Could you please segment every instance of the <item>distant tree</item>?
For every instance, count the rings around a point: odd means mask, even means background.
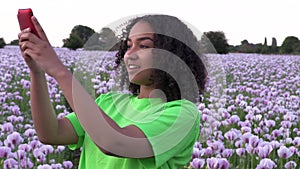
[[[294,51],[295,46],[298,42],[299,44],[299,39],[297,37],[293,36],[290,36],[286,37],[282,44],[280,48],[280,53],[285,54],[292,54]]]
[[[3,48],[6,44],[4,38],[0,38],[0,48]]]
[[[293,47],[294,54],[300,54],[300,42],[296,43]]]
[[[86,42],[95,32],[94,30],[89,27],[81,25],[78,25],[76,26],[72,29],[71,34],[75,34],[79,36],[79,38],[80,38],[84,41],[82,42]]]
[[[84,47],[85,49],[92,50],[117,50],[118,40],[118,39],[113,31],[109,28],[106,27],[101,29],[100,33],[96,33],[90,37],[90,38],[86,43]]]
[[[248,40],[244,39],[246,40],[241,41],[241,45],[248,45],[249,44]]]
[[[270,46],[274,47],[277,47],[277,42],[276,38],[273,37],[272,40],[272,45]]]
[[[216,53],[216,49],[215,48],[211,42],[208,38],[209,37],[207,37],[203,34],[201,38],[202,39],[198,41],[200,42],[198,42],[200,47],[201,53]]]
[[[82,48],[84,44],[83,40],[76,34],[70,34],[70,37],[66,40],[64,40],[64,44],[63,47],[66,47],[70,49],[75,50],[79,48]]]
[[[108,49],[108,51],[111,47],[112,48],[117,44],[118,40],[118,39],[113,31],[109,28],[103,28],[100,33],[100,35],[99,39],[100,43],[104,48],[104,49]]]
[[[225,54],[229,52],[228,47],[229,49],[229,45],[225,36],[224,32],[220,31],[208,31],[210,32],[206,32],[205,31],[204,36],[208,38],[207,39],[202,36],[201,41],[205,44],[207,40],[208,39],[214,47],[216,49],[217,53],[221,54]]]
[[[267,46],[267,38],[265,36],[264,42],[264,46]]]
[[[235,48],[231,48],[230,51],[231,52],[246,53],[260,53],[262,48],[262,44],[261,43],[257,44],[253,44],[248,42],[248,40],[244,39],[246,40],[241,41],[241,45],[239,45],[235,46]],[[233,49],[235,50],[233,51],[232,49]]]
[[[241,45],[237,47],[237,52],[242,53],[261,53],[261,52],[263,45],[261,43],[257,44],[248,43],[248,44],[246,43],[245,43],[241,44]]]
[[[262,55],[263,54],[267,54],[270,53],[269,48],[269,46],[267,44],[267,38],[265,37],[263,46],[261,50]]]
[[[96,33],[93,34],[87,41],[84,45],[84,49],[91,50],[100,50],[100,45],[99,40],[100,34],[96,32]]]
[[[254,49],[254,53],[261,53],[261,52],[263,48],[263,44],[262,43],[258,43],[254,45],[255,51]]]
[[[20,40],[16,39],[12,41],[8,44],[11,45],[19,45],[19,41]]]
[[[95,32],[94,30],[86,26],[80,25],[78,25],[74,27],[71,32],[69,38],[63,40],[64,44],[63,43],[63,47],[66,47],[75,50],[78,48],[82,48],[85,43]]]
[[[270,52],[274,54],[278,53],[278,49],[276,37],[275,39],[273,36],[272,41],[271,48]]]
[[[234,53],[238,52],[238,47],[240,46],[229,45],[228,50],[230,53]]]

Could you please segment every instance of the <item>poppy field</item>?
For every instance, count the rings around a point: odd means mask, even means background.
[[[300,56],[294,55],[231,54],[222,55],[210,54],[205,57],[216,57],[221,61],[217,67],[222,67],[224,81],[220,83],[208,83],[202,102],[197,105],[201,117],[199,138],[194,147],[193,156],[186,168],[202,169],[200,168],[217,169],[237,168],[242,169],[273,169],[278,168],[295,169],[300,168],[300,126],[299,122],[300,108]],[[0,50],[0,168],[13,168],[64,169],[77,168],[80,151],[70,151],[67,146],[61,145],[57,146],[45,145],[39,141],[32,122],[30,108],[30,83],[29,70],[26,65],[17,46],[7,46]],[[113,88],[118,71],[113,70],[114,62],[114,52],[109,53],[98,51],[74,51],[62,48],[54,48],[58,55],[66,66],[70,69],[91,95],[95,98],[102,93],[106,93]],[[46,76],[50,98],[59,119],[71,112],[56,81],[51,76]],[[214,95],[216,84],[219,84],[220,95]],[[214,72],[212,65],[210,72]]]

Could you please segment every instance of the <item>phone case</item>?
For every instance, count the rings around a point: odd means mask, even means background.
[[[38,35],[38,34],[31,20],[31,16],[33,16],[33,14],[32,9],[28,8],[29,9],[19,9],[18,11],[18,15],[17,15],[19,23],[20,28],[21,32],[23,29],[29,28],[27,27],[31,28],[31,32],[35,34],[37,37]]]

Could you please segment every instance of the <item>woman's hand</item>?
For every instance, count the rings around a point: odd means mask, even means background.
[[[38,33],[40,38],[37,37],[37,36],[30,32],[30,28],[25,29],[18,35],[19,39],[19,44],[21,51],[23,57],[32,72],[46,72],[48,75],[53,76],[57,75],[61,70],[65,70],[66,69],[58,57],[53,48],[49,42],[47,37],[41,26],[37,20],[33,15],[31,19]]]
[[[31,72],[37,73],[41,73],[43,74],[44,72],[36,63],[29,55],[25,54],[25,48],[26,50],[25,46],[26,47],[24,43],[24,39],[22,43],[20,37],[26,36],[23,34],[30,33],[30,28],[28,28],[23,30],[22,31],[18,36],[19,40],[19,44],[21,51],[21,53],[26,63],[30,69]]]

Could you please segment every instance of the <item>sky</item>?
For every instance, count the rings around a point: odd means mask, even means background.
[[[300,24],[299,20],[300,12],[299,8],[300,4],[300,0],[152,0],[148,1],[134,0],[50,0],[1,0],[0,21],[1,21],[0,36],[8,43],[17,38],[17,34],[20,32],[17,17],[18,8],[32,8],[34,14],[38,19],[47,35],[50,42],[53,46],[59,47],[63,45],[63,39],[68,38],[73,27],[80,24],[91,28],[99,32],[102,28],[119,22],[122,18],[135,15],[152,13],[159,14],[165,14],[175,16],[182,20],[199,32],[218,31],[223,31],[230,45],[239,45],[241,41],[246,39],[251,43],[263,43],[266,36],[269,46],[274,36],[277,40],[277,44],[281,45],[284,39],[288,36],[295,36],[300,38]]]

